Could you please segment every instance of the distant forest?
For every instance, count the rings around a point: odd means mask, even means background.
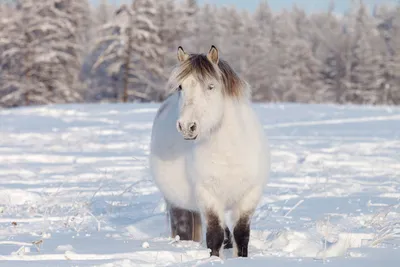
[[[345,14],[334,13],[334,0],[327,11],[316,13],[309,13],[297,6],[274,13],[266,1],[261,1],[254,13],[231,6],[201,5],[195,0],[134,0],[129,4],[114,6],[112,1],[102,1],[95,6],[84,0],[11,0],[0,2],[0,108],[54,103],[105,102],[138,102],[161,101],[166,98],[165,83],[173,66],[177,64],[176,53],[178,45],[182,45],[187,52],[206,53],[213,43],[219,48],[221,55],[252,87],[252,99],[258,102],[275,102],[381,104],[400,105],[400,5],[379,5],[369,8],[361,1],[353,1],[353,5]]]

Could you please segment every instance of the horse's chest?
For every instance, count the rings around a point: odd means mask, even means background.
[[[198,150],[194,152],[190,161],[192,177],[194,184],[205,187],[216,194],[220,196],[227,194],[232,197],[237,194],[240,194],[253,184],[255,178],[256,172],[255,166],[252,157],[247,150],[239,146],[234,147],[229,144],[229,149],[225,149],[221,144],[218,146],[210,147]]]

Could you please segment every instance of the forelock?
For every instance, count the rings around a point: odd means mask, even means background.
[[[206,55],[202,54],[191,54],[188,59],[181,63],[173,72],[168,83],[169,90],[173,90],[179,86],[189,75],[193,75],[200,83],[205,84],[208,79],[215,79],[219,81],[223,84],[223,93],[228,96],[236,98],[248,97],[249,88],[246,82],[241,79],[225,60],[220,59],[218,63],[218,67],[215,67],[208,59]]]
[[[194,75],[199,82],[203,84],[209,79],[215,79],[220,80],[219,74],[217,70],[212,63],[208,60],[206,56],[202,54],[191,54],[188,59],[182,63],[177,74],[177,79],[180,83],[190,75]]]

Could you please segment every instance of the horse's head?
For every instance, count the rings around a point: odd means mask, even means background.
[[[187,54],[182,47],[178,47],[178,59],[180,64],[176,71],[175,82],[174,87],[179,91],[180,95],[179,101],[180,111],[179,117],[177,121],[177,128],[186,140],[193,140],[199,137],[206,136],[219,127],[222,121],[224,113],[226,101],[231,98],[241,99],[245,86],[244,82],[239,78],[226,62],[220,60],[217,48],[212,46],[207,55],[201,54]]]

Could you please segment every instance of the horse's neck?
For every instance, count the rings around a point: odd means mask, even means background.
[[[219,141],[224,140],[231,138],[239,137],[239,135],[245,131],[243,129],[246,118],[249,114],[249,104],[245,101],[230,100],[226,102],[224,109],[224,113],[222,121],[220,126],[210,135],[209,140],[211,142]]]

